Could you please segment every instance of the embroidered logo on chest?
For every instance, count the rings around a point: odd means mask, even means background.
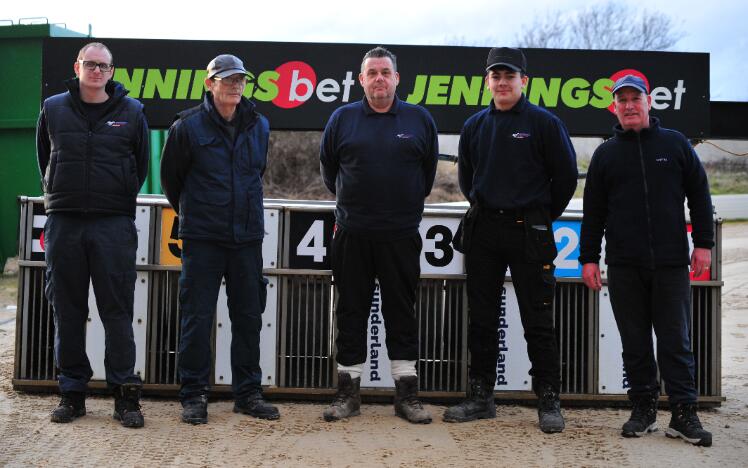
[[[408,139],[413,138],[413,135],[409,133],[398,133],[396,136],[397,138],[402,139]]]
[[[662,164],[666,163],[669,161],[669,157],[667,156],[660,156],[655,158],[655,162]]]
[[[526,139],[530,137],[531,135],[528,133],[522,132],[512,133],[512,138],[517,139]]]
[[[128,122],[124,121],[107,121],[106,124],[107,125],[111,127],[121,127],[127,125]]]

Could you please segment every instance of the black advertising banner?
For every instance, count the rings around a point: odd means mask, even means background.
[[[130,90],[130,96],[140,99],[145,105],[149,124],[154,128],[167,128],[178,111],[200,104],[204,91],[205,67],[212,58],[222,53],[231,53],[241,58],[252,76],[244,94],[257,103],[259,111],[268,117],[273,129],[302,130],[322,130],[334,108],[363,98],[363,93],[358,81],[361,59],[373,44],[347,44],[121,39],[95,39],[103,42],[113,51],[115,66],[114,78]],[[526,91],[527,98],[559,116],[573,135],[609,135],[616,120],[610,108],[612,101],[610,88],[614,80],[628,73],[640,74],[649,84],[652,98],[652,114],[662,118],[664,126],[677,129],[693,138],[709,136],[709,54],[701,53],[537,49],[526,49],[529,81]],[[397,55],[399,77],[398,96],[403,100],[425,106],[434,117],[441,133],[458,133],[467,117],[483,108],[492,98],[483,83],[487,47],[384,45]],[[45,98],[64,90],[63,81],[73,76],[72,66],[78,51],[90,38],[46,38],[43,47],[42,94]]]

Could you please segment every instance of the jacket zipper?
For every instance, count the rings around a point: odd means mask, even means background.
[[[637,141],[640,159],[640,163],[643,179],[643,184],[645,200],[645,208],[647,223],[647,231],[649,243],[650,263],[651,268],[654,269],[655,265],[655,259],[653,245],[652,227],[648,188],[646,168],[645,167],[644,155],[641,142],[641,136],[637,132]]]

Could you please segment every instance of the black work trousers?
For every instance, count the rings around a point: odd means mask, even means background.
[[[540,384],[549,384],[558,392],[560,385],[560,362],[554,329],[553,303],[555,284],[553,260],[556,252],[550,221],[535,221],[520,213],[506,213],[479,210],[470,225],[465,227],[469,232],[469,243],[466,247],[466,262],[469,321],[468,345],[470,353],[470,376],[495,383],[497,376],[497,358],[498,332],[501,292],[507,268],[510,268],[512,281],[517,298],[531,365],[530,375],[534,377],[533,386],[536,390]]]
[[[608,278],[611,304],[622,341],[622,357],[630,386],[629,395],[647,394],[659,389],[652,336],[653,327],[657,340],[657,361],[671,403],[694,403],[698,400],[695,384],[695,364],[690,341],[690,284],[688,267],[663,267],[652,270],[638,267],[609,265]]]
[[[136,352],[132,325],[134,293],[136,277],[135,267],[137,242],[137,231],[132,218],[127,216],[85,216],[77,214],[52,213],[48,217],[44,229],[45,255],[47,267],[45,295],[53,307],[55,328],[54,356],[59,372],[58,379],[61,392],[86,392],[88,383],[93,374],[86,351],[86,328],[88,316],[89,281],[92,285],[98,310],[105,332],[105,350],[104,361],[107,385],[111,388],[128,383],[141,384],[141,378],[134,373]]]
[[[349,366],[367,362],[367,329],[376,278],[379,282],[382,300],[382,314],[386,328],[386,342],[389,360],[418,360],[418,326],[415,311],[415,296],[420,273],[420,254],[422,245],[421,236],[417,234],[394,240],[374,240],[348,232],[338,226],[332,242],[332,267],[337,293],[336,315],[338,332],[336,340],[337,350],[337,362],[342,365]]]

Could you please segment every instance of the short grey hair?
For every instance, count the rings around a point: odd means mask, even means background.
[[[397,70],[397,63],[395,54],[394,54],[382,46],[378,46],[368,51],[363,57],[361,64],[361,72],[363,73],[366,60],[370,58],[389,58],[393,65],[393,71],[396,72]]]

